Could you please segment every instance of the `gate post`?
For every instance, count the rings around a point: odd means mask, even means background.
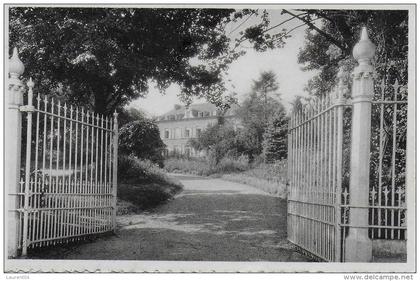
[[[372,242],[368,236],[368,215],[369,193],[370,150],[371,132],[371,101],[374,93],[373,76],[374,71],[371,61],[375,53],[375,46],[369,39],[366,27],[363,27],[360,39],[353,49],[353,57],[358,61],[358,65],[353,72],[352,99],[353,108],[352,125],[350,177],[350,185],[349,189],[350,197],[349,234],[346,240],[345,262],[369,262],[372,258]]]
[[[18,108],[23,104],[23,98],[24,86],[22,82],[19,78],[24,72],[24,66],[18,55],[18,50],[14,47],[12,56],[9,60],[8,71],[9,75],[8,80],[8,90],[6,94],[5,123],[5,186],[7,199],[6,200],[6,216],[7,220],[5,225],[6,229],[5,233],[7,244],[7,253],[8,257],[16,257],[18,254],[19,232],[19,215],[18,211],[19,205],[19,184],[21,161],[21,132],[22,126],[21,113]]]

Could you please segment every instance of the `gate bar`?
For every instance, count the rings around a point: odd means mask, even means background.
[[[31,156],[32,126],[32,112],[34,111],[33,100],[33,91],[34,83],[31,77],[27,83],[28,89],[28,97],[27,106],[20,106],[20,111],[24,111],[27,112],[27,127],[26,146],[26,150],[25,175],[24,206],[23,210],[24,214],[23,218],[22,247],[22,255],[27,255],[27,248],[30,242],[28,240],[28,211],[29,207],[30,185],[30,164]]]
[[[117,187],[118,183],[117,179],[118,161],[118,136],[119,138],[118,131],[118,113],[115,111],[113,115],[114,116],[113,125],[113,162],[112,160],[113,167],[112,165],[113,176],[112,180],[113,188],[112,192],[113,194],[113,214],[112,219],[113,217],[112,225],[114,232],[116,229],[116,223],[117,201]]]

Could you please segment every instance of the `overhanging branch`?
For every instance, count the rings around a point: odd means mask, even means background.
[[[300,17],[299,15],[296,15],[291,12],[287,10],[283,9],[282,11],[303,22],[310,28],[315,30],[320,34],[323,36],[333,44],[337,46],[339,48],[344,52],[348,51],[347,50],[347,48],[340,43],[340,42],[330,35],[323,31],[317,27],[312,23],[310,21]]]

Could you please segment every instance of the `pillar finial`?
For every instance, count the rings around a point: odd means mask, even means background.
[[[353,51],[353,57],[359,62],[363,61],[367,61],[373,58],[375,54],[375,46],[371,41],[369,38],[367,28],[363,27],[361,31],[361,34],[359,42],[354,46]]]
[[[12,56],[9,60],[9,67],[8,71],[11,77],[18,78],[23,74],[25,69],[24,65],[20,59],[19,57],[18,50],[16,47],[14,47]]]
[[[342,64],[342,67],[341,65],[337,74],[338,82],[338,84],[336,90],[336,94],[337,102],[339,103],[343,103],[345,100],[345,98],[344,98],[346,90],[345,79],[346,74],[345,73],[345,68]]]
[[[33,88],[34,87],[34,83],[31,77],[30,78],[27,83],[27,85],[29,88]]]
[[[368,34],[366,26],[362,27],[360,40],[362,41],[367,40],[369,40]]]

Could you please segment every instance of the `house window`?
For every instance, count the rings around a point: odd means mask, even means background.
[[[188,138],[190,137],[190,131],[191,130],[187,129],[185,131],[185,137]]]
[[[196,131],[196,136],[199,137],[200,137],[201,133],[201,129],[197,128]]]
[[[203,117],[203,112],[199,112],[198,115],[198,117]]]
[[[165,129],[164,136],[165,139],[168,139],[169,137],[169,130],[167,129]]]

